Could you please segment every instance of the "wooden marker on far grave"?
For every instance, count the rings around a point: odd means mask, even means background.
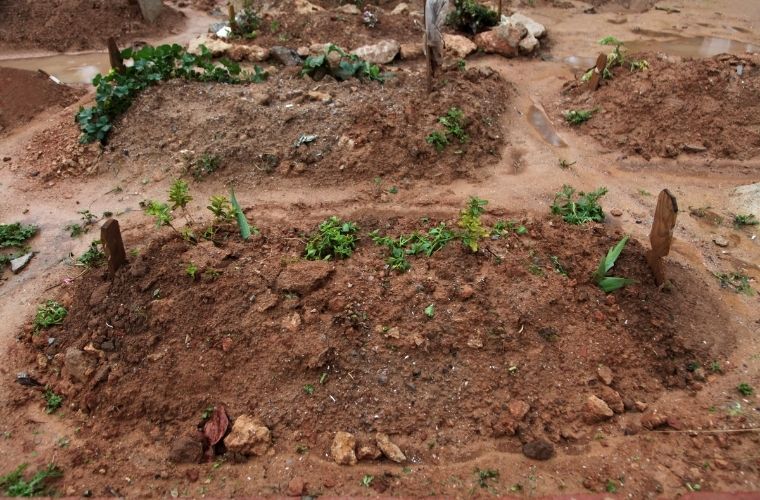
[[[647,260],[655,278],[656,285],[660,286],[665,283],[665,272],[662,258],[668,254],[672,243],[673,230],[675,226],[678,209],[676,198],[665,188],[659,194],[652,227],[650,234],[650,241],[652,249],[646,253]]]
[[[101,228],[101,239],[107,259],[109,270],[109,275],[113,278],[117,270],[127,262],[125,249],[123,243],[118,221],[114,219],[108,219]]]
[[[608,56],[603,53],[600,53],[597,58],[596,65],[592,70],[592,74],[588,81],[588,88],[592,91],[596,91],[600,84],[603,77],[603,72],[607,64]]]

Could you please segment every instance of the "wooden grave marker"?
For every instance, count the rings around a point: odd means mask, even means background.
[[[646,254],[647,261],[654,276],[656,284],[661,287],[666,281],[664,265],[662,258],[668,254],[672,243],[673,232],[676,222],[678,208],[676,198],[670,193],[668,189],[663,189],[659,194],[652,227],[650,234],[650,239],[651,249]]]
[[[126,254],[118,222],[116,219],[108,219],[101,228],[101,239],[108,264],[109,271],[109,275],[113,278],[118,269],[127,263]]]

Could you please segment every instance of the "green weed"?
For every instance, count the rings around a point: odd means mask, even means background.
[[[189,202],[192,201],[192,197],[189,193],[189,188],[187,182],[181,179],[176,179],[169,188],[169,201],[172,205],[170,209],[175,210],[178,208],[185,210]]]
[[[746,397],[751,396],[754,392],[754,390],[752,386],[747,383],[742,382],[744,383],[740,383],[737,387],[737,391],[742,395]]]
[[[717,361],[712,361],[709,366],[710,371],[713,373],[722,373],[722,368],[721,364]]]
[[[727,273],[716,273],[715,276],[719,281],[721,287],[730,289],[737,293],[739,293],[750,296],[754,296],[755,292],[751,287],[749,281],[749,276],[743,273],[737,272],[731,272]]]
[[[618,489],[616,481],[609,479],[606,482],[605,486],[605,490],[609,493],[616,493]]]
[[[0,224],[0,248],[23,247],[26,241],[34,236],[38,230],[38,227],[34,225],[24,225],[18,222],[11,224]]]
[[[46,405],[46,413],[51,414],[60,408],[63,402],[63,397],[57,394],[51,389],[47,386],[43,395]]]
[[[314,393],[315,389],[313,385],[311,384],[307,384],[303,386],[303,390],[305,394],[310,395],[311,395]]]
[[[429,318],[433,318],[435,315],[435,305],[431,303],[431,304],[427,306],[424,310],[424,314]]]
[[[307,75],[315,80],[319,80],[326,75],[329,74],[339,81],[344,81],[353,77],[357,78],[384,82],[385,78],[381,73],[379,66],[370,63],[360,58],[354,54],[348,54],[333,44],[329,44],[324,50],[323,54],[312,55],[306,58],[301,71],[301,75]],[[341,59],[337,66],[331,66],[327,57],[332,53],[337,53]]]
[[[305,252],[305,256],[307,260],[319,260],[342,259],[350,257],[355,249],[358,238],[356,234],[358,231],[358,226],[352,222],[343,222],[336,215],[320,223],[317,233],[312,236],[306,245]]]
[[[220,166],[220,156],[213,154],[205,153],[195,161],[192,166],[191,171],[192,176],[197,180],[199,180],[208,175],[216,171]]]
[[[605,276],[613,266],[624,248],[629,238],[627,235],[622,240],[609,250],[605,257],[601,260],[597,269],[593,275],[593,279],[597,284],[605,293],[609,293],[635,282],[630,279],[618,277]]]
[[[155,219],[156,227],[170,226],[174,216],[171,214],[171,210],[168,204],[152,200],[150,200],[145,203],[144,212]]]
[[[447,24],[461,31],[468,32],[472,34],[476,34],[498,24],[499,20],[497,12],[479,3],[475,0],[454,0],[452,8],[446,19]]]
[[[207,209],[211,211],[214,216],[216,222],[223,223],[232,221],[236,215],[229,201],[225,196],[219,195],[215,195],[210,198]]]
[[[562,216],[563,220],[571,224],[578,225],[590,222],[602,222],[604,219],[604,214],[601,206],[597,201],[609,191],[603,187],[587,194],[583,192],[576,193],[575,189],[568,185],[563,185],[562,189],[555,196],[551,209],[552,213]]]
[[[488,201],[475,197],[471,197],[466,208],[460,212],[460,217],[458,221],[458,226],[463,230],[459,236],[463,244],[474,253],[478,251],[479,247],[479,240],[489,236],[490,232],[483,225],[481,221],[481,216],[485,211],[485,207]]]
[[[77,264],[90,268],[96,267],[103,263],[106,257],[104,252],[101,250],[102,242],[99,240],[92,241],[88,250],[77,259]]]
[[[192,279],[190,280],[195,280],[197,275],[198,269],[198,267],[193,263],[191,262],[186,266],[185,271],[186,275],[190,277]]]
[[[455,107],[451,107],[444,115],[438,118],[438,123],[444,126],[444,132],[436,131],[430,133],[425,141],[434,146],[437,151],[442,151],[450,142],[450,136],[456,139],[462,144],[466,143],[470,138],[465,131],[465,119],[463,111],[459,108]]]
[[[571,125],[579,125],[587,121],[592,117],[595,110],[568,110],[563,115],[567,123]]]
[[[368,488],[370,487],[374,479],[374,476],[367,474],[366,474],[362,477],[361,484],[362,486]]]
[[[482,470],[477,468],[475,471],[477,475],[478,483],[481,488],[488,488],[488,481],[492,479],[496,481],[499,477],[499,471],[494,469],[486,469]]]
[[[50,493],[47,487],[48,480],[60,477],[62,473],[57,467],[51,464],[34,474],[32,478],[27,482],[24,478],[24,472],[29,464],[21,464],[16,470],[4,476],[0,477],[0,487],[8,497],[31,497],[47,495]]]
[[[52,326],[62,324],[67,315],[67,311],[65,307],[56,301],[52,300],[47,300],[44,304],[38,307],[34,321],[34,327],[35,331],[49,328]]]
[[[752,214],[737,214],[734,218],[733,223],[736,228],[739,228],[745,226],[752,226],[760,224],[760,221]]]
[[[439,152],[443,151],[449,143],[449,141],[445,133],[440,131],[432,131],[426,138],[426,142],[431,145]]]

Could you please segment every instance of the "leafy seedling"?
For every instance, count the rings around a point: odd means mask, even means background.
[[[602,222],[604,219],[604,212],[597,201],[609,191],[603,187],[589,193],[580,192],[576,194],[575,188],[568,185],[563,185],[562,189],[555,196],[551,209],[553,214],[561,215],[564,221],[571,224],[578,225],[590,222]]]
[[[440,152],[450,143],[450,138],[455,138],[462,144],[466,143],[470,138],[465,131],[465,119],[463,111],[457,107],[450,107],[444,116],[438,117],[438,123],[444,126],[444,132],[436,131],[432,132],[427,136],[426,140],[429,144],[433,145],[436,150]]]
[[[235,219],[236,213],[233,209],[229,201],[225,196],[219,195],[215,195],[210,197],[208,208],[214,216],[216,222],[221,223],[230,222]]]
[[[478,483],[481,488],[488,488],[488,480],[497,480],[499,477],[499,471],[494,469],[486,469],[482,470],[480,469],[476,469],[476,473],[478,478]]]
[[[569,110],[563,114],[565,119],[568,124],[577,126],[589,120],[592,116],[595,110]]]
[[[179,208],[185,211],[188,204],[192,199],[192,197],[189,193],[189,190],[187,182],[181,179],[176,179],[169,188],[169,200],[172,204],[171,209],[175,210]]]
[[[198,272],[198,268],[193,262],[189,263],[185,269],[185,273],[192,279],[190,280],[195,280]]]
[[[494,10],[473,0],[453,0],[453,7],[446,20],[447,24],[461,31],[468,32],[473,35],[485,30],[490,27],[498,24],[499,20],[498,13]]]
[[[449,141],[445,133],[440,131],[432,131],[426,138],[427,143],[432,145],[438,152],[442,152],[449,143]]]
[[[601,260],[597,269],[593,275],[593,279],[602,290],[607,293],[617,290],[636,281],[620,277],[611,277],[606,275],[611,269],[620,255],[630,237],[626,236],[608,251],[607,255]]]
[[[191,172],[193,176],[197,181],[208,175],[216,171],[220,165],[220,158],[216,155],[205,153],[195,161]]]
[[[24,225],[18,222],[11,224],[0,224],[0,248],[24,247],[26,240],[30,239],[36,234],[38,227],[34,225]]]
[[[751,396],[754,392],[754,390],[752,386],[747,383],[740,383],[737,387],[737,391],[742,395],[746,397]]]
[[[52,326],[62,324],[67,315],[67,311],[65,307],[56,301],[52,300],[47,300],[44,304],[38,307],[35,317],[34,324],[35,331],[52,327]]]
[[[367,474],[366,474],[362,477],[361,484],[362,486],[368,488],[370,487],[374,479],[374,476]]]
[[[336,216],[332,216],[320,224],[318,230],[309,240],[306,245],[305,252],[305,256],[307,260],[319,260],[342,259],[350,257],[355,249],[358,239],[357,233],[359,228],[354,222],[344,222]]]
[[[458,225],[462,230],[459,236],[465,246],[475,254],[479,248],[479,240],[488,237],[490,233],[483,225],[481,220],[481,216],[485,211],[485,207],[488,201],[475,197],[471,197],[466,208],[460,212],[460,216]]]
[[[431,304],[427,306],[424,310],[425,315],[429,318],[433,318],[435,315],[435,308],[434,304],[431,303]]]
[[[304,393],[308,395],[312,395],[314,393],[315,389],[313,385],[311,384],[305,384],[303,388]]]
[[[752,226],[760,224],[760,221],[752,214],[736,214],[733,223],[736,228],[739,228],[745,226]]]
[[[710,371],[713,373],[722,373],[722,367],[719,361],[712,361],[709,366]]]
[[[611,479],[606,481],[605,490],[609,493],[616,493],[618,488],[617,486],[617,482]]]
[[[0,488],[7,497],[34,497],[49,494],[47,484],[50,479],[58,478],[62,475],[61,471],[55,466],[51,464],[45,468],[35,473],[29,481],[25,481],[24,472],[28,465],[24,463],[19,466],[16,470],[4,476],[0,477]]]
[[[63,401],[63,397],[57,394],[51,389],[47,386],[43,395],[45,400],[46,408],[46,413],[51,414],[53,413],[61,407]]]
[[[737,272],[731,272],[727,273],[719,273],[715,274],[719,281],[722,288],[727,288],[733,290],[734,292],[750,296],[754,296],[755,293],[751,287],[749,281],[749,276],[743,273]]]
[[[90,246],[87,251],[80,256],[77,260],[77,264],[89,268],[93,268],[102,264],[106,257],[104,252],[101,249],[102,243],[99,239],[91,242]]]
[[[234,211],[240,233],[243,240],[248,240],[251,236],[252,230],[242,209],[235,196],[234,191],[232,187],[230,187],[230,202]]]
[[[145,213],[150,216],[153,217],[156,223],[156,227],[169,226],[173,227],[171,223],[173,219],[170,208],[168,204],[152,200],[150,200],[145,203],[144,209]]]

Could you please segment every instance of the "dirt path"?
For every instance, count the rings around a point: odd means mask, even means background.
[[[710,284],[704,294],[726,304],[725,326],[736,337],[737,347],[723,363],[728,374],[710,378],[701,390],[670,390],[654,403],[663,412],[704,422],[711,417],[729,425],[755,427],[759,424],[756,395],[741,401],[734,388],[744,380],[760,388],[760,342],[758,338],[758,299],[740,296],[718,288],[712,273],[742,268],[757,284],[760,280],[760,249],[756,229],[737,231],[726,224],[717,227],[689,214],[688,207],[707,207],[729,218],[733,188],[759,181],[760,167],[756,162],[718,162],[707,169],[693,158],[657,159],[626,158],[562,124],[549,112],[548,117],[566,147],[553,147],[528,123],[531,105],[550,111],[575,70],[563,60],[571,56],[590,58],[599,50],[593,41],[610,34],[627,41],[646,38],[722,36],[760,45],[760,34],[751,33],[760,18],[760,5],[747,0],[739,13],[731,1],[659,2],[681,9],[676,15],[661,11],[592,14],[542,7],[529,12],[548,26],[552,40],[551,61],[505,60],[486,56],[467,63],[472,66],[491,66],[516,87],[516,95],[503,119],[508,141],[500,161],[483,169],[478,180],[459,179],[445,185],[424,179],[399,185],[398,194],[378,198],[372,181],[356,185],[320,186],[298,177],[262,190],[253,185],[237,192],[242,203],[268,222],[305,213],[312,217],[359,210],[418,214],[431,207],[456,213],[470,194],[490,200],[489,208],[540,216],[547,214],[554,194],[565,182],[585,191],[606,185],[605,210],[618,209],[623,215],[608,218],[607,224],[646,244],[658,191],[666,187],[675,194],[681,207],[670,261],[689,270]],[[604,490],[612,479],[621,492],[644,498],[659,493],[669,498],[687,492],[686,484],[702,484],[709,490],[756,491],[760,488],[757,434],[661,433],[624,434],[624,422],[584,445],[561,450],[549,463],[526,460],[519,452],[484,447],[483,442],[453,442],[441,447],[439,460],[411,464],[409,472],[386,462],[339,469],[319,449],[306,456],[282,449],[274,456],[239,464],[169,467],[162,449],[152,446],[155,430],[150,421],[112,443],[111,449],[86,449],[91,425],[84,414],[46,415],[35,401],[15,407],[14,372],[1,367],[0,399],[14,409],[0,427],[0,471],[9,471],[24,460],[37,466],[64,457],[82,465],[66,472],[64,493],[76,495],[97,484],[96,495],[112,491],[130,495],[234,495],[284,492],[291,477],[306,477],[316,493],[367,494],[359,483],[365,473],[383,479],[387,493],[469,495],[480,491],[472,470],[498,469],[502,473],[493,491],[533,495]],[[40,298],[49,295],[48,288],[80,274],[80,269],[63,263],[69,254],[80,255],[91,238],[71,239],[62,227],[77,220],[79,210],[117,213],[128,242],[139,242],[152,224],[138,209],[140,200],[163,197],[171,178],[124,171],[109,171],[94,177],[43,183],[0,163],[0,221],[35,222],[42,230],[31,244],[38,253],[23,274],[9,275],[0,288],[0,349],[10,357],[19,354],[16,336],[28,323]],[[27,127],[0,139],[0,156],[22,157],[32,136],[56,116],[43,112]],[[226,191],[221,181],[210,178],[191,187],[196,198],[191,210],[201,218],[209,195]],[[186,475],[193,468],[202,475],[198,483],[189,482]],[[726,249],[712,243],[718,235],[730,241]],[[60,285],[54,293],[72,294],[70,285]],[[575,164],[566,170],[559,167],[560,158]],[[118,185],[121,193],[109,192]],[[318,478],[331,478],[317,485]]]

